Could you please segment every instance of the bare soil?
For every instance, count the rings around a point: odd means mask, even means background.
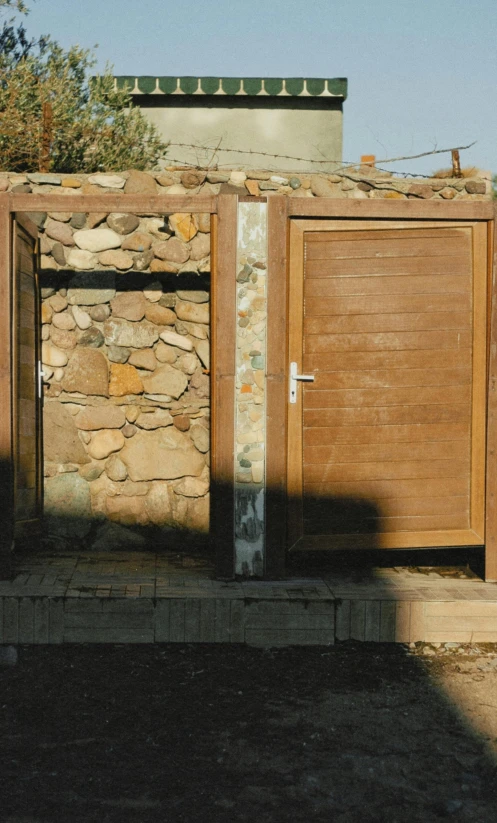
[[[144,823],[206,820],[218,823],[300,821],[428,823],[445,819],[475,823],[497,821],[497,649],[442,649],[347,643],[339,646],[266,650],[235,646],[191,645],[21,647],[17,665],[0,667],[0,820],[6,823]]]

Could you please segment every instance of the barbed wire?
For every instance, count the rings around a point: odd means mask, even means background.
[[[338,167],[327,173],[340,174],[347,177],[346,172],[357,168],[365,169],[369,165],[356,162],[331,159],[317,160],[295,156],[248,149],[240,149],[228,147],[222,147],[220,142],[216,147],[191,143],[171,142],[167,145],[176,147],[194,149],[199,152],[211,153],[211,158],[207,166],[187,161],[169,157],[173,162],[199,169],[213,169],[212,161],[218,152],[232,153],[268,157],[275,159],[292,160],[302,163],[319,164],[328,164],[337,163]],[[435,149],[413,155],[385,158],[370,165],[373,170],[400,177],[417,177],[431,180],[433,176],[414,172],[403,172],[382,168],[378,163],[382,165],[390,163],[421,158],[436,155],[466,150],[474,146],[477,141],[474,141],[468,145],[441,149]],[[230,164],[221,164],[215,163],[216,168],[229,167]],[[314,168],[307,173],[315,172]],[[362,177],[357,180],[361,182]]]

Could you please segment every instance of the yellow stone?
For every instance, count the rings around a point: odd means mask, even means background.
[[[259,389],[263,389],[264,387],[264,374],[263,370],[255,370],[253,373],[255,382]]]
[[[195,215],[187,213],[175,213],[169,217],[169,223],[176,236],[184,242],[187,242],[193,238],[198,232],[199,226],[197,217]]]
[[[396,191],[387,191],[383,193],[383,198],[386,199],[404,199],[405,195],[403,193]]]
[[[255,196],[259,196],[260,193],[259,186],[258,182],[255,180],[251,180],[249,179],[245,181],[245,186],[247,189],[250,195]]]
[[[118,364],[112,363],[110,367],[109,396],[121,396],[139,394],[143,393],[143,385],[138,372],[135,367],[129,364]]]
[[[64,178],[61,183],[61,186],[67,188],[80,188],[82,185],[81,181],[77,179],[73,178]]]
[[[53,311],[51,307],[48,303],[43,303],[41,307],[41,320],[42,324],[47,324],[51,322]]]
[[[163,272],[170,273],[178,273],[178,266],[171,263],[170,262],[157,259],[151,260],[150,269],[151,273],[159,273]]]
[[[252,475],[252,479],[254,483],[262,483],[264,476],[264,462],[257,462],[252,465],[251,469]]]

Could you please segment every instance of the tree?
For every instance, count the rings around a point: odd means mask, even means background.
[[[27,13],[27,8],[22,0],[0,0],[0,10],[6,9],[18,11],[25,14]]]
[[[11,19],[0,29],[0,167],[4,170],[19,172],[49,170],[68,173],[106,171],[130,168],[143,169],[153,167],[165,153],[167,144],[163,143],[155,127],[148,123],[139,109],[132,106],[129,89],[116,89],[110,66],[102,74],[92,78],[91,71],[97,61],[91,51],[75,46],[66,51],[48,36],[30,40],[22,23],[16,29]],[[0,0],[0,6],[22,6],[22,0]]]

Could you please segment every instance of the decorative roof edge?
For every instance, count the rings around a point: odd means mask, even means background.
[[[114,76],[116,88],[128,87],[131,95],[157,95],[222,96],[319,97],[324,98],[331,97],[347,99],[347,78],[324,79],[316,78],[237,78],[233,77],[221,78],[212,77],[132,76]]]

